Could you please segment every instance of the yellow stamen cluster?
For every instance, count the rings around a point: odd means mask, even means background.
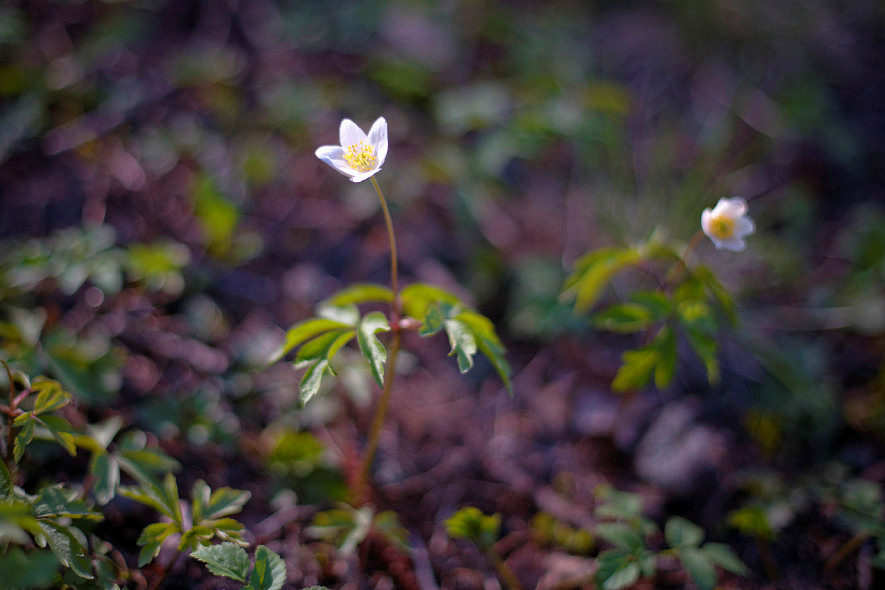
[[[735,223],[733,219],[726,217],[717,217],[712,219],[710,225],[710,232],[718,238],[724,240],[734,237]]]
[[[368,172],[374,168],[377,160],[375,154],[374,149],[371,145],[367,145],[361,141],[346,148],[344,154],[344,158],[352,168],[360,172]]]

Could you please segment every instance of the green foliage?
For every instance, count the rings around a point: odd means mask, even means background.
[[[344,554],[351,554],[362,543],[371,532],[378,533],[390,543],[404,550],[408,550],[407,537],[407,532],[399,523],[397,515],[391,511],[376,512],[370,505],[358,509],[347,505],[340,505],[342,507],[321,512],[316,515],[309,530],[312,534],[334,545]]]
[[[167,473],[161,484],[143,475],[139,477],[141,485],[137,487],[122,487],[118,490],[124,496],[151,507],[172,521],[149,524],[142,532],[136,544],[142,547],[139,557],[139,568],[149,562],[158,554],[165,539],[174,534],[179,534],[178,551],[194,551],[198,546],[207,545],[215,536],[222,540],[243,544],[243,525],[227,516],[239,512],[251,495],[249,491],[236,490],[226,487],[211,491],[204,481],[198,480],[194,483],[191,494],[191,522],[184,521],[176,480],[171,473]]]
[[[215,575],[227,577],[237,581],[246,583],[242,590],[279,590],[286,581],[286,571],[285,564],[280,556],[263,545],[256,547],[254,568],[249,574],[249,558],[245,550],[235,543],[227,542],[219,544],[202,546],[190,553],[191,557],[204,563],[208,570]]]
[[[478,509],[474,507],[463,507],[456,512],[445,521],[446,532],[450,537],[458,539],[466,539],[474,543],[483,551],[489,551],[499,538],[501,519],[499,514],[485,515]]]
[[[344,289],[318,305],[317,316],[298,322],[288,330],[283,343],[270,358],[272,363],[295,351],[294,367],[305,370],[299,386],[301,403],[306,403],[319,392],[324,378],[327,374],[334,375],[333,360],[340,349],[356,337],[361,354],[367,359],[372,378],[382,386],[387,355],[384,345],[376,334],[392,330],[386,316],[378,311],[370,311],[362,316],[357,306],[393,302],[392,290],[379,285],[359,284]],[[475,354],[480,351],[489,359],[510,392],[510,367],[505,357],[505,350],[490,320],[465,306],[455,295],[433,286],[417,283],[403,289],[399,297],[407,325],[409,319],[418,321],[420,335],[429,337],[445,330],[462,374],[473,367]]]
[[[347,490],[342,477],[338,470],[329,465],[326,456],[325,447],[318,438],[308,432],[297,432],[288,429],[268,434],[272,439],[272,446],[264,460],[270,473],[279,478],[282,484],[294,491],[301,502],[310,504],[344,499]]]
[[[598,302],[604,289],[616,274],[628,268],[641,266],[650,273],[653,264],[664,262],[673,264],[659,289],[639,289],[630,294],[627,301],[614,304],[594,315],[593,322],[596,327],[619,333],[641,335],[643,345],[623,353],[621,365],[612,384],[614,391],[638,390],[652,381],[659,390],[668,387],[675,375],[677,360],[677,335],[683,335],[704,366],[710,383],[717,383],[719,378],[717,309],[732,324],[736,318],[734,305],[727,291],[708,268],[701,266],[689,269],[673,248],[661,243],[651,241],[637,247],[623,248],[610,247],[593,251],[577,261],[572,274],[564,281],[563,296],[575,299],[575,311],[586,313]]]
[[[712,590],[716,584],[716,568],[718,567],[742,576],[748,575],[748,570],[727,545],[716,543],[701,544],[704,538],[704,531],[693,523],[681,517],[673,516],[666,521],[663,533],[668,549],[657,551],[649,545],[649,538],[661,534],[656,524],[642,515],[642,501],[640,496],[615,490],[608,486],[602,486],[596,492],[602,501],[595,510],[595,516],[604,520],[594,526],[593,532],[614,547],[599,554],[597,558],[598,567],[594,577],[597,587],[613,590],[630,586],[641,577],[649,578],[654,576],[658,569],[658,558],[665,556],[675,556],[696,585],[703,590]]]
[[[540,512],[532,518],[531,527],[534,539],[541,545],[555,545],[563,548],[570,553],[578,555],[588,554],[593,548],[595,544],[595,538],[590,532],[582,528],[576,528],[558,519],[546,512]]]

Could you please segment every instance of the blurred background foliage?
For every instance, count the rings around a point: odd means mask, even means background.
[[[317,146],[336,142],[339,120],[346,115],[365,127],[380,114],[389,120],[391,152],[379,178],[392,204],[404,276],[470,295],[477,307],[495,320],[512,357],[517,395],[508,408],[536,425],[517,431],[547,451],[604,434],[642,466],[640,434],[661,407],[690,401],[701,405],[690,421],[726,432],[734,459],[712,461],[722,482],[741,469],[762,465],[787,477],[835,460],[868,479],[883,481],[885,418],[885,109],[885,6],[876,1],[790,0],[612,2],[451,0],[442,2],[393,0],[291,1],[10,0],[0,10],[0,354],[25,372],[51,374],[77,395],[84,414],[116,413],[157,436],[176,458],[218,478],[213,485],[247,486],[237,479],[268,478],[311,502],[341,494],[334,465],[348,462],[337,441],[355,436],[339,418],[363,414],[373,386],[346,358],[339,370],[347,396],[322,396],[301,410],[291,368],[263,366],[287,326],[307,316],[315,303],[347,283],[386,278],[386,244],[372,192],[332,174],[312,154]],[[685,244],[698,229],[701,210],[732,194],[747,198],[758,229],[742,255],[714,251],[707,243],[697,253],[741,301],[739,327],[721,343],[722,381],[712,392],[691,354],[666,392],[641,392],[613,419],[607,388],[631,337],[598,333],[558,295],[573,262],[590,249],[663,237]],[[449,392],[422,394],[435,403],[478,392],[498,396],[491,366],[463,380],[419,348],[404,359],[406,380],[418,386],[432,373]],[[380,462],[381,481],[402,481],[451,451],[452,432],[396,427],[413,444],[386,442],[387,453],[415,451],[414,463]],[[551,427],[538,405],[575,407],[573,419]],[[527,471],[547,485],[582,462]],[[639,469],[615,469],[626,482],[670,485]],[[646,276],[618,276],[607,298],[643,285]],[[726,503],[763,501],[732,481]],[[220,459],[257,452],[261,462],[234,465]],[[665,436],[671,453],[689,464],[693,455]],[[599,477],[585,474],[573,490],[589,489]],[[270,503],[269,492],[253,489],[253,504]],[[320,427],[320,439],[295,431]]]

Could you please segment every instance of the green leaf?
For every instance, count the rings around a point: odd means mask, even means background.
[[[371,507],[356,509],[346,506],[341,508],[324,511],[317,514],[314,518],[309,532],[336,545],[343,554],[351,554],[356,548],[366,537],[370,530],[374,516],[374,512]]]
[[[173,520],[177,524],[183,529],[183,518],[181,508],[181,503],[176,480],[173,474],[167,473],[164,478],[162,486],[163,498]]]
[[[599,523],[594,530],[597,535],[612,545],[618,548],[631,553],[639,552],[644,546],[643,538],[638,531],[623,523]]]
[[[655,321],[651,310],[637,303],[628,302],[614,305],[599,313],[594,318],[594,325],[599,328],[618,333],[629,333],[638,332],[646,329]]]
[[[298,352],[295,359],[295,366],[300,368],[319,359],[323,359],[331,362],[337,352],[353,338],[356,333],[354,329],[350,328],[345,328],[347,329],[330,331],[319,336],[305,343]]]
[[[311,318],[295,325],[289,329],[284,342],[271,357],[270,362],[272,363],[278,361],[290,351],[308,341],[323,333],[333,330],[337,331],[349,329],[351,326],[335,320],[324,318]]]
[[[427,310],[422,321],[422,325],[419,331],[419,336],[428,337],[434,335],[440,331],[443,327],[444,321],[448,314],[443,312],[442,307],[439,303],[433,303]],[[450,309],[452,307],[446,306]]]
[[[243,524],[231,518],[223,518],[215,520],[209,520],[203,521],[208,526],[214,530],[215,535],[220,539],[227,541],[232,541],[238,544],[245,544],[243,541],[243,532],[245,528]]]
[[[95,477],[95,483],[93,488],[96,499],[102,505],[106,504],[115,497],[120,475],[120,469],[116,458],[105,452],[102,452],[93,454],[90,464],[90,473]]]
[[[444,522],[447,533],[450,537],[467,539],[471,541],[484,551],[490,549],[499,538],[501,518],[499,514],[486,515],[474,507],[464,507],[456,512]]]
[[[677,555],[691,578],[701,590],[713,590],[716,584],[716,575],[715,570],[711,561],[701,550],[691,547],[683,547],[678,550]]]
[[[655,386],[660,389],[667,387],[671,382],[675,373],[677,354],[676,339],[672,329],[665,325],[660,330],[656,336],[653,345],[657,352],[658,360],[655,368],[654,377]]]
[[[391,289],[382,285],[368,284],[356,284],[343,289],[320,304],[321,306],[328,305],[339,307],[347,305],[370,303],[389,303],[393,301],[394,295]]]
[[[14,449],[14,459],[16,463],[20,462],[22,456],[25,448],[33,439],[36,429],[36,422],[32,413],[28,412],[19,416],[13,421],[14,426],[19,427],[19,431],[15,438]]]
[[[630,556],[615,550],[609,550],[601,553],[597,559],[598,567],[594,577],[597,587],[607,590],[616,590],[630,586],[639,578],[640,570],[639,564],[632,560]]]
[[[0,553],[0,578],[3,582],[3,588],[47,588],[55,582],[59,564],[57,559],[51,551],[31,551],[26,553],[18,547],[13,546]]]
[[[711,543],[704,544],[701,550],[708,560],[715,565],[738,575],[745,576],[749,575],[749,570],[728,545],[720,543]]]
[[[217,519],[221,517],[240,512],[245,504],[251,498],[251,491],[233,489],[229,487],[222,487],[213,491],[205,508],[200,520],[207,519]],[[195,514],[194,521],[198,520]]]
[[[584,256],[576,262],[573,274],[566,279],[565,286],[566,293],[574,292],[576,309],[580,312],[585,312],[593,306],[600,296],[603,289],[610,281],[614,275],[628,267],[642,261],[642,256],[637,248],[619,248],[613,247],[599,249]]]
[[[632,351],[627,351],[622,354],[623,364],[619,369],[612,383],[612,388],[617,391],[623,391],[639,389],[647,384],[659,360],[659,353],[653,346],[648,346]]]
[[[45,520],[40,520],[39,525],[46,536],[50,548],[58,560],[63,566],[68,567],[81,578],[90,579],[94,577],[91,570],[91,561],[83,545],[67,527],[53,521]]]
[[[73,434],[73,428],[67,420],[58,416],[50,415],[44,415],[36,418],[37,422],[45,427],[57,442],[72,456],[76,456],[76,446]]]
[[[430,306],[436,303],[445,303],[453,306],[460,303],[459,298],[453,294],[442,289],[431,285],[420,283],[414,283],[404,288],[400,294],[400,299],[402,303],[404,312],[409,316],[416,318],[424,318]]]
[[[696,547],[700,544],[704,536],[704,531],[700,527],[689,521],[681,517],[676,516],[667,520],[664,532],[666,540],[670,547],[675,548],[688,547],[686,546]]]
[[[698,266],[693,269],[694,276],[702,283],[718,302],[728,321],[733,325],[737,323],[737,314],[735,304],[729,292],[716,277],[710,268],[703,266]]]
[[[703,363],[706,370],[708,381],[712,384],[718,383],[720,374],[718,355],[718,343],[716,339],[700,331],[687,328],[686,333],[691,347]]]
[[[489,360],[495,368],[509,393],[513,394],[511,379],[511,368],[505,357],[505,349],[495,331],[493,323],[486,317],[476,312],[467,310],[459,313],[455,318],[463,323],[470,329],[479,349]]]
[[[120,449],[117,454],[120,465],[126,472],[142,484],[148,481],[153,481],[150,473],[164,473],[178,470],[181,466],[178,462],[161,451],[154,449]]]
[[[180,528],[174,523],[153,523],[144,528],[137,541],[137,545],[142,546],[139,556],[138,563],[138,567],[142,567],[154,559],[159,552],[162,545],[166,538],[175,533],[180,532]]]
[[[469,327],[463,322],[458,319],[448,319],[443,322],[447,334],[451,348],[450,355],[456,354],[460,372],[465,373],[473,367],[473,357],[476,353],[477,349],[476,341]]]
[[[387,358],[386,350],[374,334],[380,331],[389,331],[390,327],[386,317],[383,313],[375,311],[365,315],[361,320],[357,328],[357,337],[360,350],[369,362],[371,374],[378,384],[383,386],[384,374],[384,364]]]
[[[279,590],[285,582],[287,577],[285,563],[279,555],[272,551],[264,545],[259,545],[255,554],[255,565],[249,580],[249,584],[244,588],[250,590]]]
[[[220,544],[200,547],[191,553],[191,557],[204,563],[208,570],[214,575],[227,577],[244,583],[248,574],[250,564],[248,555],[245,550],[234,543],[227,542]]]
[[[47,486],[41,489],[37,497],[32,504],[32,514],[38,518],[57,518],[61,517],[76,518],[83,518],[97,521],[103,518],[102,514],[92,511],[87,507],[86,503],[79,499],[76,491],[63,488],[59,485],[56,486]]]
[[[299,386],[300,398],[301,403],[305,404],[319,392],[323,377],[327,372],[331,372],[329,361],[321,359],[309,366],[302,378]]]
[[[67,405],[71,400],[71,394],[64,390],[62,386],[59,382],[42,377],[37,377],[32,384],[32,390],[38,393],[35,403],[33,411],[35,415],[53,411]]]

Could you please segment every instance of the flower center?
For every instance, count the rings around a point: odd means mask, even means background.
[[[717,217],[712,220],[710,230],[713,235],[720,239],[728,239],[734,236],[735,223],[733,219],[726,217]]]
[[[377,160],[375,154],[374,149],[371,145],[367,145],[361,141],[346,148],[344,154],[344,158],[352,168],[360,172],[368,172],[374,168]]]

